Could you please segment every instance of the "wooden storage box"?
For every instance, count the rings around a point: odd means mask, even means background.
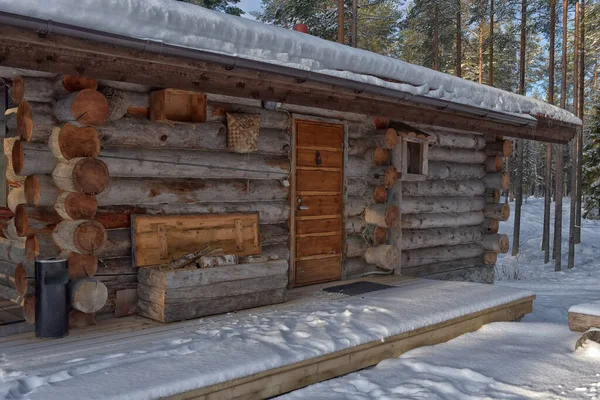
[[[286,260],[275,260],[261,263],[242,264],[209,268],[191,268],[171,270],[159,270],[155,268],[140,268],[138,272],[138,314],[162,322],[172,322],[196,318],[284,302],[287,300],[288,264]]]

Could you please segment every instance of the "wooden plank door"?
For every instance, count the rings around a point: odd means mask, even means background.
[[[295,230],[295,282],[296,286],[342,279],[341,258],[342,251],[343,169],[343,147],[344,129],[343,125],[310,121],[297,120],[295,123],[296,133],[295,182],[294,206]]]

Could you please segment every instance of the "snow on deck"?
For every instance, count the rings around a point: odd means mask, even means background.
[[[594,302],[586,303],[575,305],[569,308],[568,313],[576,313],[588,315],[593,316],[600,316],[600,301],[596,301]],[[597,296],[600,297],[600,292]]]
[[[331,300],[321,298],[310,302],[270,307],[211,318],[161,326],[140,331],[124,332],[96,332],[50,341],[27,339],[0,342],[0,399],[108,399],[112,398],[149,399],[172,395],[276,368],[425,327],[529,297],[533,292],[481,284],[424,280],[402,281],[394,288],[354,297],[335,297]]]
[[[569,112],[541,101],[462,79],[388,57],[321,39],[313,36],[210,10],[182,2],[165,0],[46,0],[42,3],[38,0],[0,0],[0,11],[38,18],[140,39],[147,39],[173,45],[185,47],[335,76],[417,95],[505,113],[536,117],[541,116],[574,124],[580,125],[582,121]]]

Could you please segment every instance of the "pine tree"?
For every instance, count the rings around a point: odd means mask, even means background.
[[[590,219],[600,219],[600,100],[598,100],[595,106],[595,118],[587,135],[588,141],[584,148],[583,181],[584,198],[583,201],[584,217]]]
[[[245,12],[240,8],[234,5],[235,4],[239,3],[240,0],[177,0],[201,6],[206,8],[224,12],[228,14],[239,16],[243,15]]]

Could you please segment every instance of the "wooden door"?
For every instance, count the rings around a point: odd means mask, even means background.
[[[342,272],[341,263],[342,246],[343,174],[343,146],[344,130],[343,125],[318,122],[297,120],[295,123],[296,133],[295,182],[295,194],[293,198],[295,225],[295,282],[296,286],[341,279]]]

